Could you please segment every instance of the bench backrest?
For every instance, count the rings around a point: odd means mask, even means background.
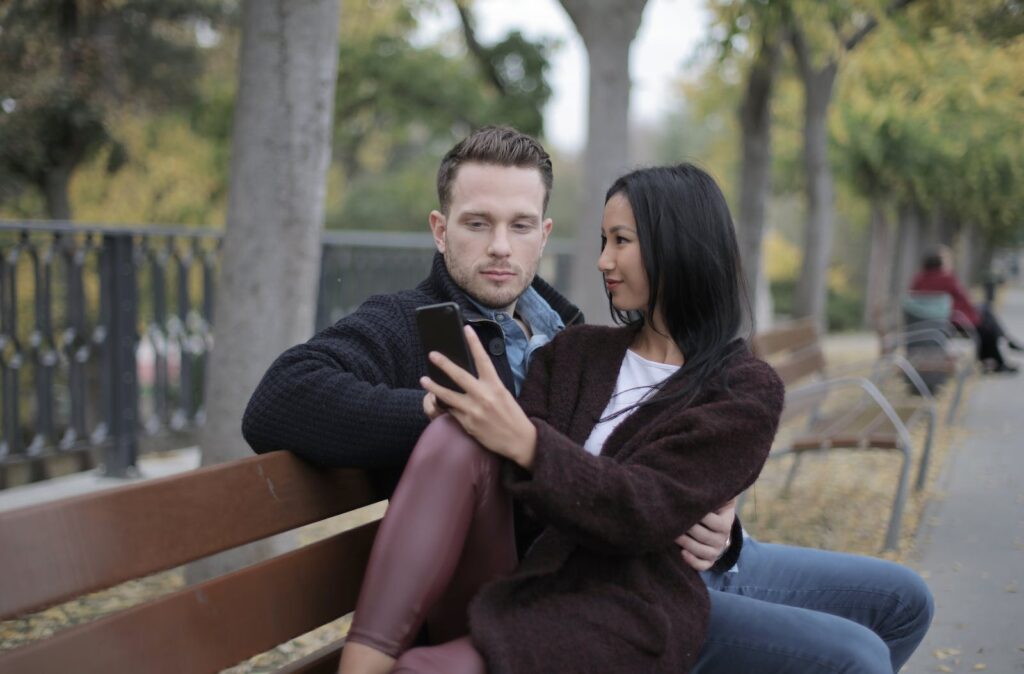
[[[820,377],[824,374],[826,363],[819,338],[818,330],[814,320],[809,317],[778,324],[767,330],[757,333],[753,339],[753,350],[755,355],[770,363],[776,370],[788,390],[813,377]],[[788,400],[783,418],[789,418],[810,410],[819,402],[809,398],[797,406]]]
[[[0,619],[10,618],[134,578],[170,568],[372,503],[377,499],[364,473],[352,470],[319,470],[282,451],[177,475],[0,514]],[[47,671],[121,671],[182,672],[219,671],[352,611],[377,525],[376,521],[301,548],[0,655],[0,673]]]

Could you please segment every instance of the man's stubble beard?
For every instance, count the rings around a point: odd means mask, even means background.
[[[516,302],[531,285],[539,266],[539,258],[530,271],[517,265],[511,265],[514,270],[521,272],[520,277],[523,281],[523,285],[514,290],[503,291],[492,288],[478,275],[478,269],[474,267],[467,268],[455,262],[459,255],[454,254],[450,245],[446,245],[443,258],[449,274],[455,283],[478,303],[483,306],[492,309],[504,309]]]

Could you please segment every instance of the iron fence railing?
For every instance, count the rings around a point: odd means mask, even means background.
[[[4,221],[0,223],[0,489],[7,485],[9,471],[22,470],[21,482],[48,478],[53,457],[68,456],[79,471],[101,463],[106,475],[130,475],[139,452],[193,444],[195,430],[204,420],[203,395],[207,361],[212,346],[213,287],[221,234],[213,230],[148,226],[127,228],[75,224]],[[315,328],[320,329],[350,312],[370,294],[412,287],[427,274],[434,249],[430,234],[334,231],[325,233]],[[569,242],[551,241],[539,273],[560,288],[568,282],[571,259]]]

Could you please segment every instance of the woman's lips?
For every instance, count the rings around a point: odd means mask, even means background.
[[[621,285],[622,281],[616,280],[612,280],[606,279],[605,281],[607,289],[610,291]]]

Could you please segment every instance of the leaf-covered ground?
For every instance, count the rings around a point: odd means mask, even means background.
[[[747,529],[761,540],[881,556],[909,563],[915,535],[927,500],[943,498],[932,486],[959,431],[957,425],[947,426],[942,421],[951,397],[952,386],[947,386],[939,397],[940,421],[936,430],[928,485],[922,493],[911,489],[903,519],[900,551],[880,553],[901,463],[898,452],[837,450],[806,455],[788,497],[780,493],[793,457],[771,459],[743,505],[742,519]],[[16,620],[0,622],[0,651],[8,650],[78,624],[87,622],[183,588],[185,575],[179,568],[105,590]],[[272,671],[339,638],[348,630],[349,615],[227,670],[232,674],[259,674]],[[300,530],[300,541],[308,543],[377,516],[383,509],[378,505],[349,516],[343,516]],[[830,340],[827,351],[831,364],[839,365],[872,357],[874,345],[870,340]],[[914,471],[911,477],[915,479],[924,431],[922,426],[914,430]],[[889,394],[902,395],[906,386],[894,379],[886,389]],[[969,396],[971,383],[969,379],[964,397]],[[848,402],[840,399],[834,402],[840,406]]]

